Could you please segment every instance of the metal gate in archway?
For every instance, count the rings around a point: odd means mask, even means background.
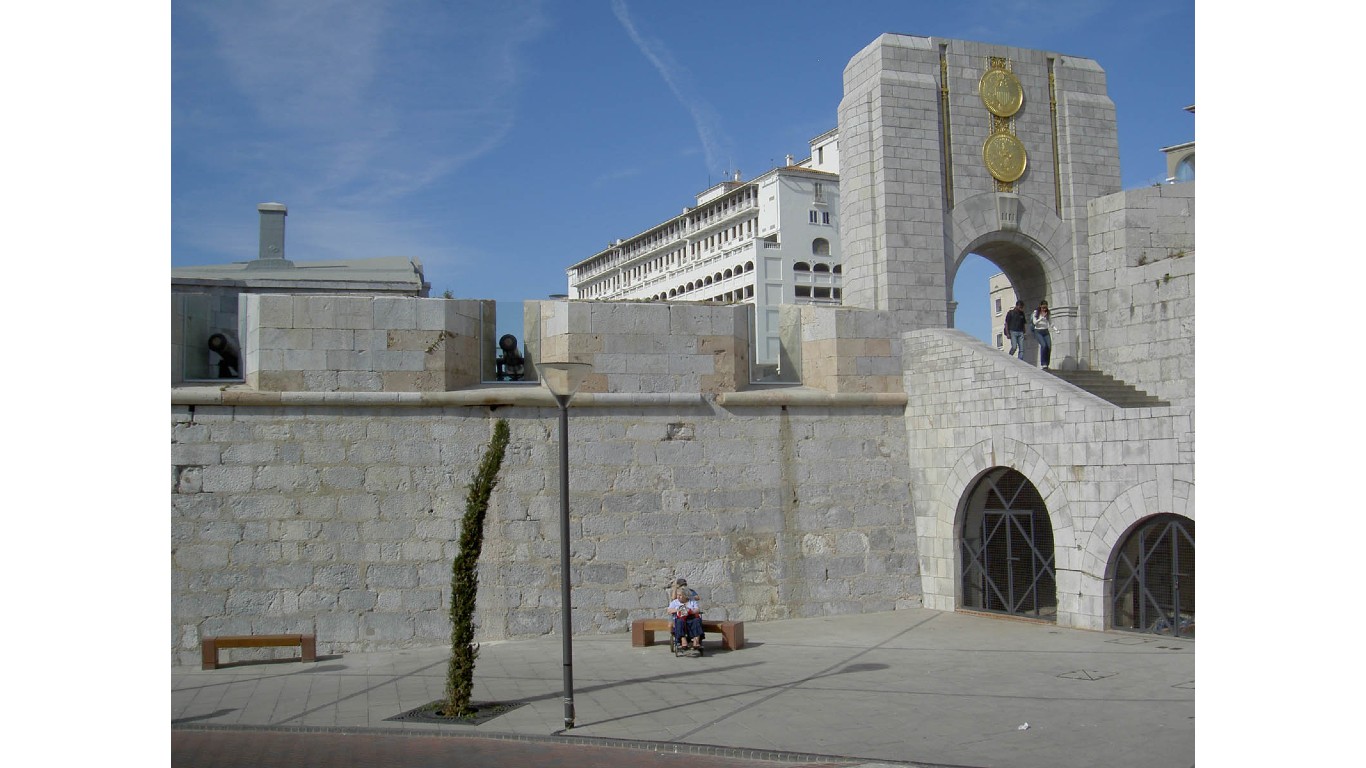
[[[1112,623],[1115,628],[1193,638],[1195,629],[1195,592],[1194,521],[1176,514],[1160,514],[1143,521],[1127,535],[1115,553],[1112,611]]]
[[[1001,467],[987,472],[969,494],[960,543],[962,607],[966,608],[1036,618],[1056,619],[1057,606],[1052,527],[1046,508],[1038,491],[1024,475],[1012,469]]]

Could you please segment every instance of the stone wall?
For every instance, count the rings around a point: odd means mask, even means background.
[[[468,393],[396,393],[383,405],[384,393],[183,392],[172,410],[172,650],[178,664],[194,663],[201,636],[226,633],[315,632],[322,654],[447,643],[449,582],[466,487],[497,418],[508,420],[512,436],[486,524],[477,622],[479,640],[544,635],[559,626],[557,410],[540,387],[505,387]],[[668,579],[681,574],[699,588],[713,616],[752,620],[857,613],[920,604],[901,400],[782,399],[724,404],[703,395],[587,395],[574,399],[570,423],[570,472],[575,632],[626,632],[632,618],[659,615]]]
[[[581,391],[610,393],[723,392],[743,389],[749,382],[749,336],[746,306],[705,303],[655,303],[572,301],[525,302],[528,319],[528,343],[528,354],[533,360],[583,362],[594,366]]]
[[[1195,249],[1194,245],[1195,181],[1142,188],[1099,198],[1091,202],[1090,262],[1092,367],[1131,383],[1174,404],[1193,404],[1194,396]]]
[[[1010,358],[957,330],[928,329],[905,334],[907,404],[906,419],[915,516],[926,607],[948,610],[957,608],[958,528],[966,497],[983,472],[994,467],[1011,467],[1026,476],[1041,493],[1053,525],[1059,625],[1093,629],[1105,629],[1108,564],[1123,532],[1144,517],[1166,511],[1194,519],[1194,427],[1191,407],[1121,409],[1030,365]]]
[[[483,375],[492,345],[479,343],[484,340],[481,319],[483,312],[492,317],[493,301],[453,300],[408,297],[339,295],[242,294],[241,314],[245,331],[241,345],[248,386],[268,391],[441,391],[479,384]]]

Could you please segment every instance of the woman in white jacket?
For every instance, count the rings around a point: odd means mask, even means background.
[[[1052,328],[1047,301],[1041,301],[1037,309],[1033,312],[1031,317],[1034,334],[1038,342],[1040,350],[1040,361],[1042,369],[1048,369],[1051,361],[1051,337],[1050,332]]]

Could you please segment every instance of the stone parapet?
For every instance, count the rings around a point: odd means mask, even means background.
[[[749,383],[749,338],[746,309],[743,305],[571,301],[528,302],[539,335],[528,334],[529,356],[538,361],[572,361],[592,364],[592,371],[580,389],[586,393],[667,392],[717,393],[742,389]]]
[[[241,294],[239,312],[245,330],[242,349],[246,385],[262,391],[441,391],[475,385],[481,381],[481,316],[492,311],[493,302],[384,296],[288,294]]]

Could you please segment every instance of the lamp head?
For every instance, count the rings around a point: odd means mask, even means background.
[[[570,397],[576,392],[592,369],[591,365],[587,363],[569,362],[555,362],[540,362],[537,366],[541,374],[541,381],[556,397]]]

